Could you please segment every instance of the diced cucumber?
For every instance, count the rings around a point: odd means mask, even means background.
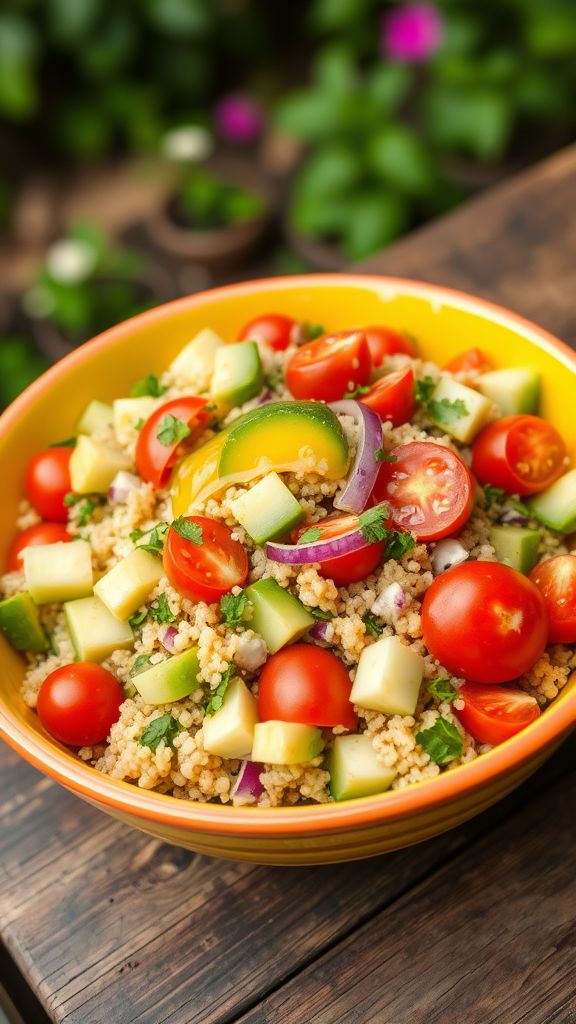
[[[225,694],[222,707],[212,715],[205,718],[203,722],[203,746],[208,753],[227,758],[243,758],[251,753],[255,726],[258,720],[257,701],[241,678],[236,677],[229,684]]]
[[[369,736],[365,734],[335,736],[328,764],[330,775],[330,791],[335,801],[339,801],[367,796],[387,790],[395,779],[397,773],[392,769],[384,766],[377,759],[376,752]]]
[[[141,396],[139,397],[118,399],[113,402],[113,425],[116,438],[119,444],[127,444],[133,439],[135,430],[140,421],[146,421],[149,417],[162,403],[163,399],[150,396]]]
[[[476,383],[478,390],[492,402],[498,405],[504,416],[525,413],[532,414],[538,412],[540,389],[539,375],[527,368],[507,368],[488,372],[481,375],[477,378]]]
[[[244,592],[252,605],[252,617],[250,621],[250,627],[263,638],[270,653],[274,653],[284,646],[300,638],[313,625],[315,620],[300,601],[272,579],[260,580],[246,588]]]
[[[466,444],[470,443],[486,423],[491,411],[491,402],[481,394],[449,377],[442,377],[432,392],[428,407],[430,415],[437,426],[460,442]],[[454,403],[463,403],[459,408]]]
[[[263,478],[248,491],[232,503],[231,508],[235,517],[257,544],[262,544],[268,540],[279,538],[283,536],[304,519],[305,513],[298,501],[276,473],[272,472]]]
[[[12,646],[18,651],[39,652],[48,649],[49,643],[39,618],[38,611],[32,600],[31,595],[27,592],[14,595],[0,602],[0,628],[4,633]]]
[[[134,635],[128,622],[122,622],[112,615],[102,602],[96,597],[88,597],[64,603],[64,610],[67,628],[76,654],[80,661],[102,661],[116,650],[130,648],[134,641]]]
[[[540,522],[554,530],[564,533],[568,533],[576,530],[576,468],[567,472],[548,488],[531,498],[526,502],[531,511]]]
[[[282,765],[308,763],[321,753],[324,747],[321,730],[313,726],[303,724],[279,721],[266,721],[255,724],[251,760],[255,762]]]
[[[425,665],[421,656],[406,646],[396,637],[384,637],[364,649],[361,654],[350,696],[351,701],[366,708],[379,711],[389,715],[411,716],[416,708]]]
[[[252,340],[225,345],[217,349],[215,353],[213,373],[209,390],[216,400],[230,406],[240,405],[258,395],[262,389],[263,381],[261,362],[257,343]]]
[[[214,369],[214,364],[216,352],[225,345],[224,340],[210,328],[205,328],[198,333],[179,353],[171,363],[169,369],[172,375],[179,380],[193,387],[196,392],[208,390]]]
[[[117,619],[126,619],[136,611],[145,601],[162,576],[163,572],[162,561],[154,555],[140,548],[136,548],[103,576],[94,586],[94,592]]]
[[[70,460],[70,476],[73,491],[78,494],[107,493],[110,484],[119,471],[132,469],[132,462],[123,452],[112,449],[109,445],[97,442],[86,435],[81,435],[78,439]]]
[[[90,545],[85,539],[67,542],[57,542],[52,544],[28,546],[23,552],[24,570],[27,588],[34,602],[39,604],[64,601],[86,596],[92,593],[93,585],[93,577]]]
[[[154,705],[174,702],[190,695],[199,686],[198,679],[200,668],[198,657],[198,648],[196,647],[172,657],[133,677],[132,681],[140,695],[147,704]]]
[[[498,561],[508,565],[521,573],[528,574],[537,562],[540,539],[539,531],[513,526],[492,526],[489,535],[489,540],[494,548]]]
[[[79,420],[76,428],[78,434],[92,435],[101,431],[112,425],[113,419],[113,410],[111,405],[98,400],[93,400],[87,406]]]

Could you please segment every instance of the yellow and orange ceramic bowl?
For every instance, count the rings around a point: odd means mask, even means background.
[[[441,364],[461,350],[477,345],[488,353],[497,366],[528,366],[539,372],[543,386],[542,414],[560,430],[576,457],[576,354],[541,329],[494,305],[447,289],[411,281],[348,275],[317,275],[245,283],[182,299],[144,314],[109,331],[66,358],[36,381],[0,418],[0,464],[2,468],[3,513],[0,528],[0,556],[3,560],[14,530],[17,506],[22,495],[24,470],[29,458],[51,440],[69,436],[82,409],[94,397],[107,400],[126,394],[133,380],[148,372],[161,372],[179,348],[199,329],[208,325],[233,340],[241,326],[256,315],[274,310],[336,330],[377,322],[406,329],[418,338],[423,354]],[[576,723],[576,685],[569,686],[535,723],[488,754],[429,781],[384,794],[336,804],[266,809],[186,802],[120,782],[96,772],[44,733],[35,714],[24,706],[18,692],[24,664],[2,640],[0,691],[0,736],[33,765],[98,808],[127,823],[177,845],[212,855],[273,864],[316,864],[361,858],[407,846],[456,826],[506,795],[547,759]]]

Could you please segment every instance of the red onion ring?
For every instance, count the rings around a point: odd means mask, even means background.
[[[308,632],[308,637],[314,641],[317,645],[321,646],[330,647],[331,645],[326,636],[329,622],[325,621],[317,621],[310,629]]]
[[[269,542],[265,546],[267,556],[273,560],[281,563],[301,565],[324,561],[337,556],[349,553],[367,546],[370,542],[363,536],[358,527],[343,536],[306,543],[291,545]],[[315,524],[311,524],[312,530]]]
[[[169,653],[174,654],[175,650],[174,642],[178,634],[178,629],[170,624],[162,633],[159,638],[162,645]]]
[[[240,770],[231,792],[231,796],[248,797],[257,800],[264,791],[264,787],[260,781],[260,775],[262,771],[262,765],[252,762],[248,760],[244,760],[241,765]]]
[[[130,492],[140,487],[142,482],[140,478],[134,474],[124,471],[119,471],[111,482],[108,493],[108,498],[111,503],[122,504],[126,503]]]
[[[334,412],[353,417],[360,430],[360,435],[355,458],[348,476],[348,481],[342,493],[336,497],[333,503],[336,509],[358,514],[365,509],[374,486],[379,468],[375,455],[376,450],[382,447],[382,425],[379,415],[372,409],[357,400],[349,399],[330,403],[330,407]]]

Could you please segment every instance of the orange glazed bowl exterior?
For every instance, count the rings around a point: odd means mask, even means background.
[[[208,326],[233,341],[242,325],[259,314],[276,311],[335,330],[377,323],[405,329],[417,337],[423,356],[442,364],[462,350],[477,346],[488,353],[496,366],[529,367],[540,373],[543,394],[542,413],[562,434],[575,458],[576,354],[546,332],[504,309],[455,291],[406,280],[348,275],[314,275],[258,281],[217,289],[156,308],[110,330],[65,358],[37,381],[0,417],[0,457],[2,469],[3,513],[0,528],[0,559],[5,560],[23,490],[24,469],[35,452],[51,442],[70,435],[79,416],[92,397],[107,400],[127,394],[132,383],[148,372],[161,373],[179,349],[200,328]],[[536,722],[489,753],[426,782],[343,803],[264,809],[190,802],[151,792],[98,773],[44,733],[35,713],[26,708],[19,694],[24,662],[0,636],[2,665],[0,681],[0,736],[34,766],[103,811],[158,838],[206,854],[261,863],[292,865],[319,864],[367,857],[411,845],[460,824],[508,794],[547,759],[576,723],[576,684],[569,685]]]

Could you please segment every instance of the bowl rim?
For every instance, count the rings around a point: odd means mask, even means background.
[[[559,742],[576,724],[576,686],[527,728],[488,753],[429,780],[384,793],[343,802],[279,808],[242,807],[187,801],[144,789],[100,773],[45,735],[34,731],[0,702],[0,736],[32,765],[93,804],[103,806],[113,813],[154,823],[167,828],[230,837],[259,839],[304,837],[365,828],[435,810],[499,779]],[[324,273],[267,278],[218,287],[168,302],[105,331],[65,357],[34,381],[0,417],[0,435],[14,427],[23,412],[56,381],[73,368],[132,332],[136,326],[152,324],[182,310],[198,308],[229,296],[273,291],[279,288],[342,287],[362,287],[387,295],[404,293],[429,301],[434,309],[445,303],[514,329],[576,373],[576,353],[551,333],[499,305],[452,288],[405,278],[349,273]]]

